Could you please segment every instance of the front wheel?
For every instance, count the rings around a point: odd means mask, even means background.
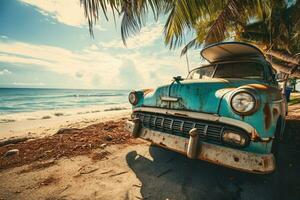
[[[278,158],[279,144],[279,136],[278,138],[275,134],[275,138],[273,140],[271,151],[272,154],[274,155],[276,163],[278,163]]]
[[[282,123],[281,119],[279,119],[276,126],[276,130],[273,141],[271,150],[271,154],[272,152],[275,158],[276,162],[277,164],[278,162],[278,154],[280,141],[282,140],[283,136],[281,134],[281,129]]]

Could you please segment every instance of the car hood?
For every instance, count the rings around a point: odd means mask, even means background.
[[[238,87],[249,84],[258,83],[262,83],[256,80],[236,79],[228,79],[212,78],[214,79],[200,80],[185,80],[178,82],[175,81],[170,84],[162,86],[157,88],[154,93],[145,96],[143,102],[142,106],[155,107],[174,109],[187,110],[208,113],[217,114],[219,109],[219,105],[223,96],[227,93]]]

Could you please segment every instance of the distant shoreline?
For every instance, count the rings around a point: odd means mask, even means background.
[[[58,90],[93,90],[110,91],[131,91],[131,89],[108,89],[92,88],[58,88],[52,87],[54,88],[50,87],[10,87],[12,86],[8,87],[0,86],[0,89],[46,89],[53,90],[51,89]]]
[[[100,107],[108,105],[115,107],[124,104],[128,103],[127,98],[129,91],[125,90],[101,90],[97,89],[93,90],[79,89],[69,89],[37,88],[0,88],[1,97],[0,100],[0,116],[13,113],[30,112],[49,110],[72,109],[86,108],[92,106],[98,106]]]

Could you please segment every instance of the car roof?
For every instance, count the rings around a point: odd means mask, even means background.
[[[221,43],[217,43],[206,47],[200,52],[201,56],[205,59],[210,63],[232,60],[238,60],[241,58],[260,58],[264,59],[264,55],[261,50],[254,46],[250,44],[241,42],[223,42]]]

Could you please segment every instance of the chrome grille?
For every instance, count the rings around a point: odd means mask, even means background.
[[[198,128],[201,140],[208,141],[220,144],[221,142],[221,138],[222,132],[224,127],[221,125],[217,125],[210,122],[205,121],[201,121],[194,119],[189,119],[181,117],[172,116],[152,113],[138,112],[134,115],[141,120],[143,127],[149,128],[155,130],[172,134],[188,138],[189,136],[189,131],[193,128]]]

